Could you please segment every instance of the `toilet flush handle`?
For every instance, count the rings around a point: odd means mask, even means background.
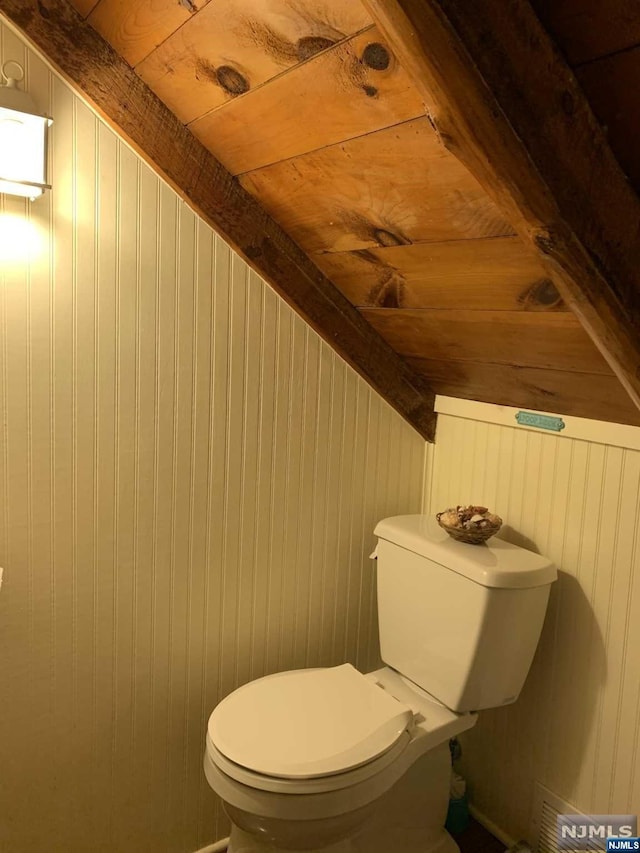
[[[378,557],[377,552],[377,544],[373,552],[369,555],[369,559],[373,560],[377,560]]]

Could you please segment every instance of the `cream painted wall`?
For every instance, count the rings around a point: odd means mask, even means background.
[[[6,577],[0,595],[0,850],[18,853],[39,849],[62,853],[187,853],[225,834],[226,827],[200,769],[206,720],[216,701],[239,684],[273,670],[351,661],[365,669],[375,666],[378,653],[370,552],[377,518],[421,508],[424,442],[176,197],[10,29],[0,28],[0,58],[25,62],[29,90],[54,117],[53,192],[32,205],[0,196],[0,438],[0,561]]]
[[[428,448],[424,512],[433,512],[459,502],[479,502],[495,509],[506,521],[506,538],[550,556],[560,568],[560,578],[554,587],[541,642],[523,693],[516,705],[481,713],[478,726],[464,737],[464,766],[476,807],[513,839],[528,837],[533,784],[535,779],[586,813],[640,813],[640,576],[639,527],[640,449],[640,430],[571,418],[562,436],[505,425],[514,423],[513,412],[500,407],[444,399],[436,407],[460,414],[439,414],[436,445]],[[593,441],[571,436],[593,436]]]

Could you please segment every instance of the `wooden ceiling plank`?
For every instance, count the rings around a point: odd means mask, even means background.
[[[627,182],[575,78],[540,23],[527,0],[473,0],[363,0],[371,14],[425,97],[443,142],[469,167],[522,237],[535,247],[560,293],[578,317],[634,401],[640,408],[640,290],[637,271],[640,267],[640,200]]]
[[[134,66],[140,62],[168,38],[180,27],[202,10],[209,0],[127,0],[100,0],[88,17],[89,22],[130,65]]]
[[[640,192],[640,110],[638,106],[638,92],[640,92],[640,47],[581,66],[576,72],[580,82],[598,119],[606,126],[607,138],[619,162],[638,192]]]
[[[541,312],[363,308],[361,313],[395,351],[406,357],[432,358],[445,360],[487,362],[611,375],[612,371],[573,314],[569,312]]]
[[[138,78],[134,72],[65,0],[3,0],[2,13],[51,61],[70,82],[112,125],[234,249],[288,301],[335,349],[425,437],[433,441],[435,425],[434,396],[422,378],[415,375],[258,204]]]
[[[184,123],[189,123],[229,100],[253,89],[303,61],[371,25],[371,20],[360,3],[345,3],[341,0],[316,0],[311,4],[297,3],[292,0],[218,0],[206,6],[136,66],[136,70],[149,86]]]
[[[241,182],[307,252],[346,251],[417,242],[508,235],[514,232],[474,177],[439,142],[428,119],[424,117],[241,175]]]
[[[407,74],[396,60],[378,30],[372,27],[282,74],[241,97],[229,101],[190,124],[191,131],[235,175],[262,167],[409,120],[425,114],[424,104]]]
[[[542,23],[555,39],[569,62],[573,66],[629,48],[640,43],[640,4],[634,0],[562,0],[533,0],[533,5]]]
[[[88,17],[91,12],[101,0],[70,0],[71,3],[81,16],[84,18]]]
[[[535,254],[517,237],[498,237],[494,238],[416,244],[351,252],[317,254],[315,258],[318,265],[356,307],[419,308],[544,311],[568,310]]]
[[[476,362],[456,362],[409,358],[408,363],[418,372],[423,374],[438,394],[541,411],[559,412],[563,414],[640,426],[640,414],[614,375],[607,376],[596,374],[567,372],[556,370]]]

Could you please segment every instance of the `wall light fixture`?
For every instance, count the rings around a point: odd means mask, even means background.
[[[0,73],[3,82],[0,82],[0,193],[4,193],[34,199],[42,195],[45,189],[51,188],[47,181],[47,155],[48,131],[53,119],[40,113],[29,94],[18,88],[18,84],[24,77],[24,68],[17,62],[11,60],[3,63]]]

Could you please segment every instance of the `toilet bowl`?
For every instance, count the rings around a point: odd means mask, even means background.
[[[328,853],[385,853],[398,849],[419,853],[456,853],[458,847],[445,830],[451,767],[448,740],[475,725],[478,709],[515,702],[528,671],[539,638],[555,567],[545,558],[500,540],[478,547],[454,542],[426,516],[401,516],[378,523],[378,605],[382,659],[388,665],[364,675],[350,665],[275,673],[244,685],[222,700],[209,717],[204,762],[205,778],[222,800],[231,822],[230,853],[321,851]]]
[[[446,791],[450,768],[448,740],[475,724],[476,714],[452,712],[427,693],[388,667],[364,675],[348,664],[332,668],[294,671],[272,675],[247,684],[226,698],[210,716],[206,740],[205,771],[208,782],[221,798],[237,832],[232,835],[232,851],[284,850],[389,851],[389,846],[380,835],[390,827],[391,815],[385,816],[385,795],[403,779],[403,802],[411,797],[408,769],[424,757],[416,796],[433,801],[432,792],[437,791],[440,802],[419,810],[424,817],[419,833],[425,841],[441,842],[447,803]]]

